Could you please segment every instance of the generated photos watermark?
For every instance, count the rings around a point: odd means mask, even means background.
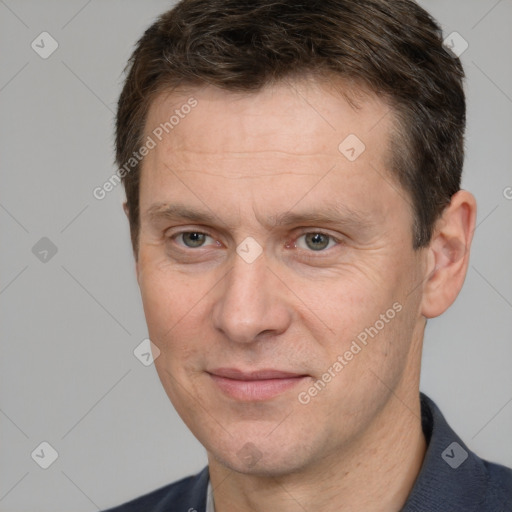
[[[369,340],[374,338],[402,311],[403,307],[400,302],[395,302],[385,313],[381,314],[374,324],[361,331],[352,342],[348,350],[345,351],[343,355],[338,355],[337,358],[321,377],[314,382],[306,391],[303,391],[298,394],[298,400],[301,404],[306,405],[324,389],[354,358],[358,354],[367,346]]]
[[[113,174],[100,186],[95,187],[92,192],[95,199],[102,200],[121,183],[122,179],[135,169],[145,156],[146,156],[162,141],[165,134],[169,134],[198,104],[198,100],[191,96],[187,101],[178,108],[174,110],[174,114],[170,116],[168,121],[159,124],[146,139],[144,143],[140,146],[138,150],[133,152],[131,157]]]

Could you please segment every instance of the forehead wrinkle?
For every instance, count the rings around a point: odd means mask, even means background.
[[[241,173],[237,174],[235,171],[229,174],[225,174],[214,171],[201,170],[189,169],[181,169],[178,171],[187,174],[200,174],[214,177],[218,177],[231,180],[250,179],[257,179],[261,178],[287,175],[300,176],[307,176],[318,177],[318,174],[313,172],[311,173],[302,173],[294,171],[272,172],[270,175],[269,173],[263,174],[262,173],[258,174],[255,170],[253,174]]]
[[[155,155],[156,159],[154,166],[166,169],[170,168],[184,174],[195,173],[221,177],[230,179],[272,177],[281,175],[318,177],[319,173],[316,169],[325,167],[338,159],[338,155],[325,152],[313,154],[299,153],[288,153],[284,151],[278,151],[266,150],[250,152],[226,152],[220,151],[216,152],[189,150],[191,151],[174,151],[170,148],[167,152],[170,158]],[[241,160],[246,171],[229,170],[224,167],[232,155],[234,161],[232,165],[237,165],[237,159]],[[251,156],[254,162],[250,162],[250,167],[245,166],[244,155],[261,153],[263,164],[258,164],[258,160]],[[269,162],[268,155],[286,155],[287,158],[281,158],[275,162]],[[215,158],[207,158],[202,162],[193,157],[201,155]],[[220,158],[220,165],[215,161]],[[292,156],[293,160],[288,157]]]
[[[196,155],[222,155],[223,157],[227,155],[240,156],[261,154],[263,156],[275,155],[279,156],[281,155],[297,157],[305,157],[314,158],[325,155],[332,156],[337,156],[337,145],[329,153],[327,144],[317,150],[306,152],[294,151],[282,149],[256,149],[252,150],[248,149],[242,151],[230,150],[225,148],[211,149],[213,150],[204,149],[200,149],[196,147],[193,149],[185,147],[177,143],[175,147],[170,147],[167,151],[175,155],[182,152],[185,156],[189,154]]]

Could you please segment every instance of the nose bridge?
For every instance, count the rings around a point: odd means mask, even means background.
[[[215,327],[221,331],[231,340],[237,342],[254,342],[262,332],[282,333],[286,328],[290,319],[289,311],[285,303],[278,295],[278,285],[276,278],[268,268],[264,254],[249,262],[237,253],[234,257],[232,269],[223,281],[223,286],[214,305],[213,318]]]

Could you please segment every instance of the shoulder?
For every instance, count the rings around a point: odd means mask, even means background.
[[[504,466],[486,461],[481,459],[481,462],[485,468],[487,476],[487,489],[484,506],[483,510],[491,509],[501,512],[508,512],[512,511],[512,469]]]
[[[470,450],[448,424],[436,404],[425,395],[421,393],[422,417],[422,425],[428,446],[421,470],[405,506],[401,512],[417,512],[425,510],[449,510],[453,512],[512,512],[512,469],[484,460]]]
[[[206,505],[206,498],[209,475],[208,470],[206,466],[199,474],[182,479],[137,498],[119,506],[103,511],[106,512],[163,512],[180,509],[186,511],[204,512]]]

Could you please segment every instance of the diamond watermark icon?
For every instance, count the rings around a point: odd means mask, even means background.
[[[261,458],[262,454],[260,450],[252,443],[248,441],[237,453],[238,458],[249,468],[254,467]]]
[[[263,250],[259,243],[252,237],[247,237],[237,246],[236,251],[239,256],[247,263],[250,264],[253,262],[262,254]]]
[[[353,162],[365,151],[366,147],[364,143],[354,134],[350,134],[339,144],[338,149],[349,161]]]
[[[58,456],[58,452],[47,441],[43,441],[35,448],[31,454],[32,459],[43,469],[47,469],[57,460]]]
[[[59,44],[48,32],[44,31],[34,39],[31,44],[32,49],[43,59],[49,58],[57,49]]]
[[[146,338],[135,348],[133,352],[136,358],[145,366],[150,366],[160,355],[160,350],[150,339]]]
[[[50,239],[46,237],[42,237],[32,248],[32,253],[43,263],[47,263],[58,251],[57,247]]]
[[[468,457],[468,453],[460,444],[456,442],[452,442],[441,454],[442,459],[451,467],[456,470]]]
[[[469,46],[468,42],[457,32],[454,31],[447,36],[443,41],[443,46],[452,56],[459,57],[466,51]]]

